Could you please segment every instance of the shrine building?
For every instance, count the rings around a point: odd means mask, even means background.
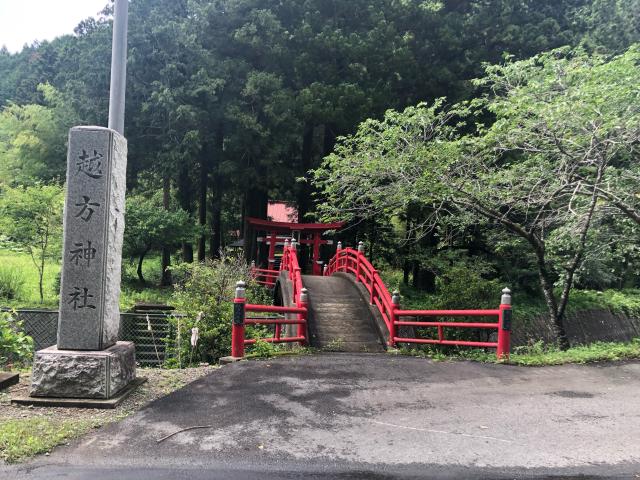
[[[249,217],[246,220],[257,237],[257,247],[254,259],[258,267],[278,271],[285,240],[295,238],[301,248],[301,267],[308,273],[315,275],[322,275],[323,257],[330,258],[329,252],[323,255],[322,246],[334,244],[332,240],[322,238],[327,232],[340,230],[345,222],[325,223],[298,223],[298,213],[295,208],[283,202],[269,201],[267,215],[268,219]]]

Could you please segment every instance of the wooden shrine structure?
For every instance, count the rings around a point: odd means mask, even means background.
[[[330,245],[334,242],[322,238],[324,232],[331,230],[340,230],[345,222],[325,223],[293,223],[248,217],[246,220],[254,232],[260,232],[264,234],[257,237],[258,247],[256,258],[258,265],[264,265],[270,270],[276,270],[277,257],[281,255],[285,240],[293,238],[301,245],[307,246],[310,250],[310,260],[312,264],[311,274],[316,275],[322,275],[321,245]],[[268,246],[268,252],[266,260],[260,253],[260,244]]]

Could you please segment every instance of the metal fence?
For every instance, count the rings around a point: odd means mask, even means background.
[[[163,363],[167,355],[167,345],[174,338],[175,333],[169,318],[185,317],[180,314],[173,314],[150,312],[134,312],[132,313],[121,313],[120,330],[118,338],[125,341],[131,341],[135,343],[136,359],[140,365],[151,366],[158,366]],[[24,332],[33,338],[35,351],[57,344],[58,311],[49,310],[21,309],[16,311],[18,320],[22,322]]]

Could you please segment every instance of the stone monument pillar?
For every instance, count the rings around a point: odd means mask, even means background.
[[[102,127],[75,127],[70,130],[67,165],[67,187],[64,211],[64,236],[57,345],[38,351],[35,356],[32,377],[31,396],[110,399],[135,379],[135,350],[132,342],[117,342],[120,320],[119,308],[121,261],[124,226],[127,148],[126,139],[114,130]]]

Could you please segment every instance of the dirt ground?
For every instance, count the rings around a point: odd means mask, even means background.
[[[23,396],[28,393],[30,385],[30,371],[20,373],[20,383],[0,392],[0,422],[11,419],[25,419],[35,417],[47,417],[54,420],[64,420],[69,419],[94,421],[97,427],[123,418],[136,411],[155,399],[162,397],[219,368],[214,366],[203,366],[198,368],[177,369],[169,370],[153,368],[137,368],[137,376],[148,378],[147,382],[138,388],[120,405],[114,409],[91,409],[48,407],[39,407],[12,405],[10,401],[12,397]]]

